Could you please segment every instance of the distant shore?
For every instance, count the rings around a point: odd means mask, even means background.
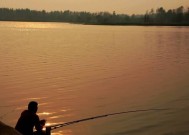
[[[116,14],[115,10],[113,13],[105,12],[92,13],[84,11],[82,12],[68,11],[70,10],[62,11],[56,11],[46,12],[45,10],[39,11],[27,9],[16,9],[4,8],[0,8],[0,21],[5,21],[36,22],[59,22],[76,24],[93,25],[102,25],[123,26],[131,26],[135,25],[140,26],[189,26],[189,10],[187,10],[182,6],[181,6],[175,9],[170,9],[166,11],[163,7],[161,7],[155,10],[155,11],[152,9],[144,14],[137,15],[117,14]]]
[[[189,24],[181,24],[183,25],[179,24],[93,24],[89,23],[91,24],[85,23],[80,23],[66,22],[51,21],[28,21],[14,20],[15,21],[11,20],[0,20],[0,22],[42,22],[46,23],[44,22],[49,23],[47,22],[52,23],[50,22],[55,23],[66,23],[73,24],[88,25],[97,25],[101,26],[99,25],[108,26],[189,26]]]

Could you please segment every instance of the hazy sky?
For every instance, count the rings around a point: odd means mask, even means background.
[[[115,11],[118,13],[122,13],[131,14],[135,13],[136,14],[144,13],[152,8],[156,9],[157,8],[162,6],[166,9],[169,9],[176,8],[182,5],[185,7],[189,7],[189,0],[0,0],[0,7],[19,8],[28,8],[33,9],[40,10],[44,9],[48,11],[53,10],[69,10],[67,9],[74,11],[90,11],[94,12],[101,11],[107,11],[111,12]]]

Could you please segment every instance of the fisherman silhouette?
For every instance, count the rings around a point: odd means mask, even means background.
[[[36,114],[38,109],[38,103],[34,101],[31,101],[28,105],[28,110],[24,110],[21,114],[20,118],[19,118],[17,123],[15,129],[21,133],[23,135],[43,135],[45,134],[42,130],[46,122],[46,120],[40,120],[38,115]],[[34,130],[33,132],[34,126],[37,131],[35,133]]]

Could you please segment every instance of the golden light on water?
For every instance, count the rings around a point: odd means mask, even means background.
[[[52,135],[62,135],[62,133],[52,133]]]
[[[46,126],[50,126],[54,124],[48,122],[44,125]]]
[[[53,24],[51,23],[46,23],[42,22],[44,23],[40,23],[36,22],[38,23],[32,22],[34,23],[28,23],[23,22],[19,23],[19,26],[17,23],[16,25],[17,28],[23,28],[36,29],[41,29],[50,28],[54,28]]]
[[[69,129],[63,129],[65,130],[54,132],[56,133],[50,133],[53,135],[73,135],[72,131],[73,133],[73,131]]]
[[[62,115],[57,115],[50,117],[49,118],[49,119],[53,119],[62,118],[75,116],[75,114],[70,114],[72,113],[68,114]]]
[[[54,23],[44,22],[10,22],[8,23],[12,25],[6,25],[6,23],[1,26],[3,27],[7,27],[13,29],[11,30],[15,30],[16,29],[17,31],[24,32],[36,31],[40,29],[42,30],[51,29],[71,29],[75,26],[73,25],[69,25],[68,23],[64,23],[64,24],[63,28],[61,24]]]
[[[62,115],[58,115],[50,117],[50,119],[55,119],[63,117]]]
[[[54,113],[46,112],[41,112],[43,113],[39,113],[37,114],[41,116],[44,115],[49,115]]]
[[[62,133],[64,132],[60,131],[59,132],[53,133],[51,134],[54,135],[66,135]]]
[[[62,123],[50,122],[48,122],[46,123],[44,128],[50,126],[60,124]]]
[[[67,112],[69,110],[62,109],[61,112]]]
[[[38,100],[48,98],[46,97],[33,97],[29,98],[24,99],[26,100]]]

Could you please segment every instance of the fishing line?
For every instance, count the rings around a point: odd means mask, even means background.
[[[48,126],[47,125],[46,130],[50,130],[50,131],[58,128],[74,124],[86,121],[97,119],[106,117],[116,115],[131,113],[143,112],[152,111],[161,111],[170,110],[170,108],[156,108],[154,109],[147,109],[135,110],[127,111],[112,113],[101,115],[96,116],[92,117],[90,117],[86,118],[73,121],[65,123],[53,125],[52,126]]]

